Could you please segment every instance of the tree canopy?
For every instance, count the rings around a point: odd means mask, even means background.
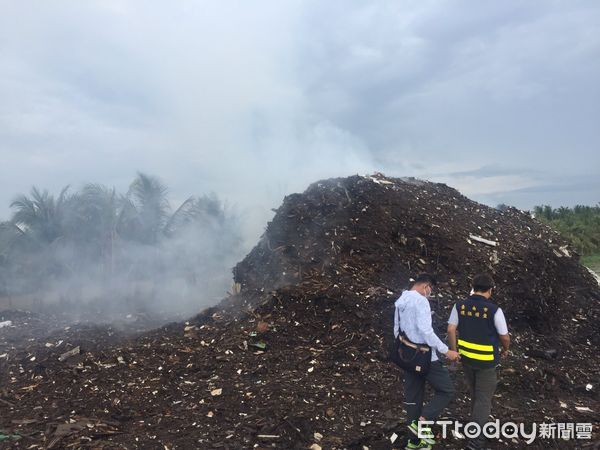
[[[600,253],[600,205],[594,206],[588,206],[578,205],[571,208],[565,207],[553,208],[547,205],[541,205],[534,208],[533,213],[537,219],[549,224],[556,229],[564,236],[569,239],[581,255],[588,255]]]

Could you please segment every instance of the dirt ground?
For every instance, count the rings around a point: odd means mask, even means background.
[[[133,315],[119,324],[70,323],[62,317],[11,310],[0,312],[0,322],[11,320],[11,324],[0,329],[0,427],[6,448],[186,449],[193,448],[316,448],[382,449],[403,448],[407,434],[402,403],[402,371],[387,361],[393,321],[393,304],[411,277],[422,270],[435,273],[440,283],[431,302],[434,326],[443,338],[451,305],[468,293],[470,277],[483,270],[491,271],[499,287],[494,299],[505,311],[513,339],[512,355],[501,363],[493,416],[503,421],[550,423],[571,422],[593,424],[592,440],[539,439],[527,448],[597,448],[600,404],[599,331],[599,286],[565,242],[555,232],[516,209],[500,211],[475,203],[445,185],[375,175],[327,180],[311,185],[304,193],[287,196],[257,246],[233,270],[241,291],[186,321],[157,326],[158,319]],[[468,399],[459,366],[451,367],[458,393],[444,417],[467,421]],[[525,448],[523,440],[490,441],[489,448]],[[459,449],[465,441],[450,436],[435,448]]]

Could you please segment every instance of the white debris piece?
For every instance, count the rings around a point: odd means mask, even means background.
[[[378,184],[387,185],[393,185],[394,183],[390,181],[384,179],[380,179],[370,176],[372,177],[369,177],[372,181]]]
[[[591,391],[593,389],[593,385],[591,384],[587,384],[586,387],[586,391]]]
[[[71,350],[64,353],[59,356],[58,360],[62,362],[71,357],[76,355],[80,353],[80,347],[78,346]]]
[[[12,321],[8,320],[6,321],[0,322],[0,328],[11,326],[12,326]]]
[[[392,444],[397,440],[398,436],[396,433],[393,433],[390,437],[390,441]]]
[[[600,276],[592,270],[589,268],[586,269],[590,272],[590,273],[597,281],[600,286]]]
[[[469,234],[469,238],[475,241],[479,242],[492,246],[496,246],[499,244],[495,241],[490,240],[471,234]]]
[[[490,259],[491,263],[495,265],[499,263],[500,261],[498,254],[496,250],[495,249],[490,257]]]

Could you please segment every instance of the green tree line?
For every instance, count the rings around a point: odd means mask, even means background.
[[[541,205],[534,208],[533,213],[537,219],[548,224],[553,227],[569,240],[582,256],[587,256],[600,253],[600,205],[594,206],[588,206],[578,205],[571,208],[565,207],[553,208],[547,205]]]
[[[100,297],[108,293],[129,292],[124,286],[143,286],[154,293],[170,286],[169,294],[181,295],[185,291],[199,297],[206,294],[206,284],[217,279],[230,279],[232,266],[239,256],[241,233],[239,219],[214,194],[187,198],[173,209],[168,199],[168,188],[156,177],[139,172],[124,195],[102,184],[88,184],[73,193],[67,186],[56,196],[33,186],[29,195],[18,195],[11,204],[12,215],[8,221],[0,222],[0,296],[17,296],[24,293],[58,291],[60,296],[73,298],[91,292]]]

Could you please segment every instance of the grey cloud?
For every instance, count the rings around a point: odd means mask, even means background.
[[[598,162],[598,158],[590,153],[598,133],[592,121],[598,117],[597,88],[592,73],[598,73],[599,36],[589,17],[598,17],[598,8],[578,4],[575,8],[567,3],[517,5],[511,2],[470,4],[421,8],[409,24],[382,43],[367,43],[371,36],[377,36],[380,29],[389,29],[401,14],[399,5],[396,13],[380,17],[381,21],[366,22],[365,28],[348,25],[340,15],[347,46],[340,45],[340,38],[323,59],[330,61],[316,85],[316,107],[327,110],[330,97],[329,86],[335,86],[335,98],[351,98],[345,113],[338,116],[344,126],[363,135],[383,164],[388,162],[389,154],[400,153],[409,158],[420,157],[432,162],[438,159],[470,159],[498,162],[512,156],[525,168],[535,164],[539,158],[546,158],[545,167],[562,167],[570,158],[565,150],[573,148]],[[362,41],[384,56],[365,69],[347,70],[347,50]],[[382,73],[391,75],[382,81]]]
[[[190,2],[183,4],[113,2],[66,4],[31,2],[8,3],[0,20],[0,216],[7,217],[10,198],[36,184],[57,191],[64,185],[96,180],[123,190],[137,170],[159,174],[179,200],[190,194],[213,191],[251,212],[252,234],[260,233],[271,208],[287,193],[301,190],[318,178],[379,170],[394,175],[412,175],[460,184],[473,177],[487,184],[486,193],[471,192],[472,197],[498,203],[515,199],[523,206],[589,196],[557,182],[563,177],[585,179],[590,192],[596,189],[593,178],[600,166],[598,143],[600,51],[600,7],[590,2],[344,2]],[[542,191],[515,194],[519,187],[490,183],[489,176],[512,176],[533,181]],[[548,185],[559,186],[560,191],[542,188]]]

